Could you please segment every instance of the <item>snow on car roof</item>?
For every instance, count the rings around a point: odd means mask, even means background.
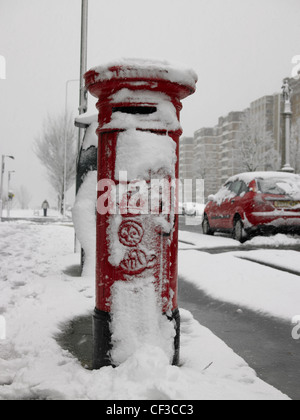
[[[226,183],[231,182],[233,182],[237,180],[241,180],[245,182],[245,183],[249,183],[254,180],[259,178],[266,179],[272,179],[276,178],[287,179],[295,181],[296,180],[300,182],[300,176],[298,175],[282,172],[250,172],[248,173],[244,173],[236,175],[230,178]]]

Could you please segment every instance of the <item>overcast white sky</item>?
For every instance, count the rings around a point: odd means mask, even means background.
[[[89,0],[88,68],[121,57],[137,57],[160,58],[181,63],[194,69],[199,77],[197,93],[185,100],[182,115],[183,134],[190,136],[200,127],[216,125],[218,117],[231,111],[245,109],[253,99],[280,91],[283,78],[291,75],[293,66],[291,60],[296,55],[300,55],[300,0]],[[66,80],[79,78],[80,24],[81,0],[0,0],[0,55],[5,56],[7,63],[7,79],[0,81],[0,154],[14,154],[16,162],[8,162],[9,170],[16,170],[13,188],[26,185],[35,197],[31,205],[40,205],[42,200],[47,198],[55,204],[48,185],[46,175],[32,151],[33,140],[41,132],[43,120],[49,114],[64,112]],[[76,113],[78,102],[77,83],[72,83],[69,90],[69,107]],[[89,112],[94,106],[94,100],[89,100]]]

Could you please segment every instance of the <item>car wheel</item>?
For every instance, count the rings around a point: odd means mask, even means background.
[[[234,222],[233,235],[233,239],[242,243],[246,241],[247,239],[246,233],[245,232],[243,223],[241,219],[240,218],[236,218]]]
[[[211,229],[208,218],[205,214],[205,216],[202,224],[203,230],[204,235],[208,235],[212,236],[213,235],[213,231]]]

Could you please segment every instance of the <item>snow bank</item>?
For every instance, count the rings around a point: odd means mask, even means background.
[[[256,247],[271,246],[275,248],[278,248],[282,246],[293,246],[300,245],[300,237],[290,236],[282,234],[278,234],[276,235],[268,237],[266,236],[261,236],[255,237],[246,243],[246,246]]]
[[[78,278],[68,275],[68,266],[79,265],[79,256],[73,254],[74,232],[70,227],[9,224],[0,224],[0,253],[2,262],[0,266],[0,312],[7,320],[7,340],[1,341],[0,352],[0,400],[28,399],[103,400],[167,400],[268,399],[272,400],[287,399],[283,394],[258,379],[254,371],[239,357],[220,340],[209,331],[198,324],[189,312],[181,310],[182,330],[181,367],[170,366],[168,357],[161,346],[144,343],[123,363],[115,369],[109,367],[96,371],[87,371],[67,352],[61,349],[54,337],[61,329],[63,324],[77,316],[88,315],[94,305],[94,285],[90,278]]]
[[[87,174],[81,187],[76,197],[75,204],[72,211],[74,225],[77,237],[85,253],[85,261],[83,269],[83,276],[94,276],[95,272],[96,244],[96,209],[97,195],[96,191],[97,183],[97,171],[92,171]]]
[[[115,283],[112,292],[113,299],[112,304],[112,319],[111,326],[113,346],[112,359],[115,365],[119,365],[124,362],[137,351],[146,345],[150,345],[161,349],[165,354],[170,364],[174,355],[175,324],[169,321],[167,317],[162,315],[162,310],[158,302],[157,295],[154,284],[155,278],[144,278],[126,282],[120,281]]]

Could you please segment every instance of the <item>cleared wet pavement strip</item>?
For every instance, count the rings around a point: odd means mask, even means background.
[[[300,400],[300,341],[292,338],[293,325],[278,319],[269,317],[232,304],[222,302],[209,297],[189,283],[180,278],[179,285],[179,302],[180,306],[190,311],[201,324],[209,329],[229,346],[233,351],[239,355],[256,371],[259,378],[273,386],[295,400]],[[202,353],[199,349],[199,358]]]

